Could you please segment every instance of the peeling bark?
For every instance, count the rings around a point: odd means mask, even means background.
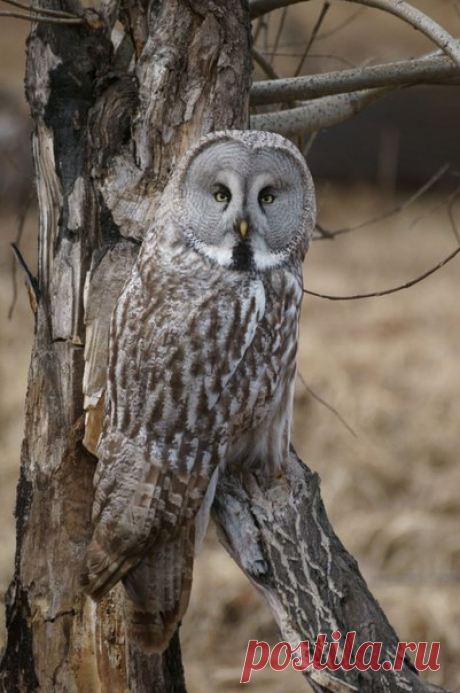
[[[26,428],[16,511],[18,532],[15,575],[7,597],[8,640],[0,667],[0,689],[6,693],[37,691],[109,693],[154,691],[185,692],[178,635],[162,657],[145,656],[130,643],[123,625],[123,589],[117,588],[97,606],[82,594],[80,577],[85,549],[91,533],[92,480],[96,460],[92,453],[99,434],[107,355],[108,318],[154,215],[158,199],[179,156],[199,136],[215,129],[247,127],[251,62],[248,12],[242,0],[230,0],[223,9],[218,2],[174,0],[165,2],[133,0],[120,7],[114,2],[102,4],[103,20],[71,27],[35,23],[29,39],[26,85],[34,125],[33,148],[40,215],[38,284],[39,298],[26,408]],[[111,43],[111,28],[118,16],[124,24],[124,36],[117,48]],[[69,9],[50,0],[53,9]],[[73,1],[72,11],[82,10]]]

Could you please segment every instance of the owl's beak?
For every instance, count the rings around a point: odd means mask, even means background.
[[[239,224],[239,232],[241,236],[244,239],[246,237],[248,230],[248,222],[245,220],[241,220]]]

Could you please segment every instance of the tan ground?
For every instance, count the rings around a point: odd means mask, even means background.
[[[358,558],[363,574],[403,640],[440,642],[440,670],[426,677],[453,690],[460,690],[460,470],[459,459],[460,365],[459,298],[460,258],[418,286],[384,298],[338,303],[307,297],[303,314],[299,370],[311,388],[339,411],[358,435],[354,438],[337,419],[298,384],[293,439],[300,455],[321,475],[323,493],[331,520],[348,549]],[[315,243],[306,262],[306,287],[332,294],[364,292],[389,287],[415,277],[449,253],[455,243],[442,195],[428,197],[395,217],[340,239]],[[249,638],[276,640],[276,632],[268,612],[250,585],[211,536],[198,560],[192,602],[183,630],[184,658],[190,693],[233,691],[238,684]],[[6,319],[12,296],[11,264],[8,244],[16,237],[16,216],[2,214],[0,224],[0,600],[11,576],[14,551],[14,497],[23,424],[22,415],[33,322],[21,280],[19,300],[12,321]],[[333,228],[376,216],[394,203],[372,190],[322,187],[319,193],[321,223]],[[21,93],[21,26],[0,22],[0,84]],[[254,673],[249,688],[254,691],[289,693],[306,688],[298,676],[288,670],[280,673],[266,670]],[[453,5],[446,0],[425,0],[417,5],[455,18]],[[25,233],[24,253],[33,266],[36,227],[32,218]],[[390,31],[384,21],[382,32]],[[359,36],[352,34],[355,46]]]

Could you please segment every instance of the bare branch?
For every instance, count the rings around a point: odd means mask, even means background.
[[[269,77],[274,80],[280,79],[279,75],[271,62],[253,45],[252,51],[254,60]]]
[[[359,8],[343,21],[339,23],[328,31],[324,31],[317,36],[317,40],[323,40],[332,36],[338,33],[351,24],[367,9],[363,7]]]
[[[363,294],[357,294],[345,296],[334,296],[318,293],[310,290],[304,289],[304,293],[317,297],[327,299],[333,301],[354,300],[388,295],[411,287],[419,283],[436,272],[444,266],[460,253],[460,245],[454,251],[435,266],[431,268],[416,278],[401,285],[385,290]]]
[[[390,13],[408,23],[416,30],[420,31],[433,41],[447,55],[460,67],[460,47],[458,42],[444,29],[431,18],[422,12],[403,0],[370,0],[345,0],[348,2],[353,2],[378,9]]]
[[[295,135],[312,132],[338,124],[357,114],[375,101],[383,97],[393,89],[391,88],[379,88],[319,98],[303,106],[297,108],[254,115],[250,119],[251,128],[255,130],[265,130],[287,135]]]
[[[356,432],[353,429],[340,414],[336,409],[321,397],[309,386],[300,372],[298,370],[297,374],[302,384],[309,395],[319,403],[328,409],[339,421],[348,431],[352,435],[357,438],[358,436]]]
[[[54,10],[50,8],[33,5],[28,5],[18,1],[19,0],[0,0],[5,3],[12,6],[17,7],[28,12],[34,12],[41,15],[46,15],[54,17],[69,18],[76,18],[76,15],[64,11]]]
[[[334,71],[318,75],[314,75],[256,82],[251,89],[251,105],[259,105],[296,100],[304,100],[361,90],[382,87],[393,87],[420,84],[443,83],[454,78],[460,78],[460,69],[448,58],[437,55],[431,55],[414,60],[402,61],[369,67]]]
[[[441,179],[449,169],[448,163],[441,167],[438,171],[414,193],[408,199],[377,216],[347,227],[334,230],[330,230],[317,223],[316,228],[320,235],[315,236],[313,240],[330,240],[338,236],[362,229],[395,215],[405,210],[435,185],[437,181]]]
[[[14,242],[11,246],[16,260],[23,274],[29,297],[31,307],[34,313],[37,313],[39,298],[39,289],[38,282],[29,269],[18,247]]]
[[[8,320],[12,319],[17,299],[18,293],[16,269],[17,267],[17,255],[15,251],[18,249],[23,235],[27,214],[33,197],[33,191],[31,187],[28,197],[20,210],[18,221],[18,227],[14,243],[12,244],[13,250],[12,279],[12,298],[8,313]]]
[[[83,24],[85,20],[78,18],[60,18],[56,17],[46,16],[35,14],[25,14],[13,12],[5,11],[0,11],[0,17],[8,17],[34,22],[48,23],[52,24],[71,25]]]
[[[325,18],[327,13],[330,8],[330,3],[326,1],[322,7],[320,13],[316,22],[314,26],[309,40],[302,55],[299,63],[295,72],[294,77],[299,76],[303,68],[304,63],[317,36],[320,28]]]
[[[422,12],[403,0],[345,0],[390,13],[411,25],[415,29],[423,33],[437,45],[460,67],[460,47],[457,41],[444,29],[431,18]],[[253,19],[261,15],[279,8],[295,4],[302,0],[250,0],[249,5],[251,18]]]
[[[284,27],[285,21],[287,16],[288,8],[285,8],[283,11],[282,16],[280,21],[270,57],[270,62],[273,63],[274,58],[277,51],[282,32]]]
[[[453,234],[457,242],[460,244],[460,234],[459,230],[454,214],[454,207],[460,197],[460,189],[457,189],[449,201],[447,211]]]

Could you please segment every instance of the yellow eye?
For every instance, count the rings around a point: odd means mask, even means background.
[[[263,205],[271,204],[274,202],[275,198],[273,194],[269,193],[264,193],[260,195],[259,200]]]
[[[230,194],[228,192],[222,191],[217,191],[214,196],[216,201],[220,203],[224,203],[229,202],[230,198]]]

